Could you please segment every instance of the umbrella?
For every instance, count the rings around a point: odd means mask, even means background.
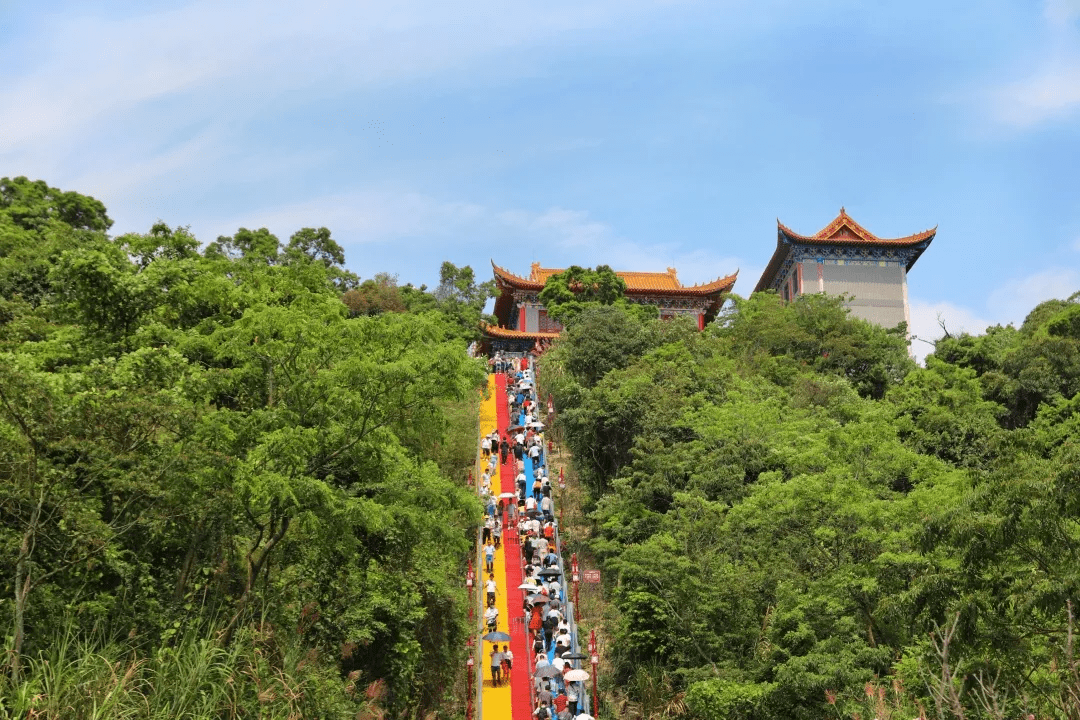
[[[561,673],[557,668],[550,664],[546,664],[539,667],[534,673],[534,677],[539,678],[545,678],[554,677],[560,675]]]
[[[543,429],[545,426],[543,422],[535,421],[528,424],[527,427],[538,429]]]
[[[483,640],[491,642],[508,642],[510,639],[510,635],[506,633],[497,631],[493,631],[482,636]]]
[[[516,588],[519,590],[529,590],[534,591],[538,589],[536,585],[528,583],[523,583]]]
[[[557,577],[562,575],[561,571],[552,567],[541,571],[539,574],[542,577]]]
[[[502,499],[511,498],[516,498],[516,494],[514,493],[509,492],[505,492],[498,495],[498,497]]]
[[[563,677],[565,681],[573,682],[588,680],[590,676],[587,671],[579,669],[574,669],[565,673]]]
[[[582,660],[587,659],[590,657],[587,655],[579,652],[575,653],[563,654],[562,658],[566,660]]]
[[[549,598],[541,594],[530,595],[527,599],[529,603],[536,604],[544,604],[549,602]]]

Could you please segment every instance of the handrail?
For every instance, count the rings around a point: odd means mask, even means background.
[[[561,540],[561,526],[556,523],[554,535],[555,548],[562,579],[561,585],[562,603],[567,623],[570,627],[571,643],[571,651],[575,653],[580,652],[580,647],[577,620],[577,608],[574,603],[570,601],[570,595]],[[590,697],[583,687],[581,691],[576,693],[577,697],[577,708],[579,713],[592,711]],[[539,374],[535,364],[535,358],[529,357],[529,366],[532,371],[535,386],[529,392],[535,402],[539,402],[537,394],[538,378]],[[551,477],[551,469],[547,449],[541,443],[541,458]],[[531,705],[535,707],[535,684],[532,680],[531,657],[530,652],[530,689]],[[551,496],[553,517],[555,514],[555,493],[551,492]],[[524,556],[522,556],[522,567],[524,564]]]

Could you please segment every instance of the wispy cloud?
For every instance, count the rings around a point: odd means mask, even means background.
[[[944,336],[945,330],[954,335],[961,333],[979,334],[994,323],[968,309],[948,302],[930,302],[912,299],[909,306],[911,323],[909,330],[913,337],[911,349],[918,362],[922,363],[927,355],[934,350],[933,343]]]
[[[1045,0],[1044,7],[1044,15],[1052,24],[1060,26],[1065,26],[1080,18],[1080,0]]]
[[[542,210],[493,208],[476,202],[438,198],[419,193],[382,190],[360,190],[193,223],[192,230],[203,240],[234,232],[239,227],[266,227],[283,239],[303,226],[328,226],[345,248],[350,265],[368,262],[379,247],[409,246],[416,257],[427,259],[419,272],[435,269],[441,259],[483,268],[489,258],[513,271],[527,273],[529,261],[536,260],[550,266],[610,264],[618,269],[661,271],[670,266],[677,268],[681,282],[690,284],[708,281],[744,268],[740,274],[743,284],[755,282],[757,275],[738,258],[703,249],[689,249],[677,243],[657,242],[625,236],[610,224],[593,217],[586,211],[555,207]],[[419,282],[427,278],[402,278]]]
[[[1004,86],[994,91],[994,101],[999,118],[1010,125],[1028,127],[1050,120],[1070,115],[1080,108],[1080,57],[1064,57],[1051,62],[1035,74],[1021,81]]]
[[[1027,313],[1041,302],[1056,298],[1065,299],[1080,289],[1080,272],[1070,268],[1056,268],[1042,271],[1022,277],[1008,280],[1002,283],[989,295],[986,305],[990,314],[1001,322],[1022,322]]]
[[[208,220],[195,228],[196,232],[215,237],[222,234],[231,234],[239,227],[266,227],[283,238],[303,227],[326,226],[347,245],[357,246],[365,244],[394,242],[402,239],[425,236],[443,243],[448,236],[469,237],[478,225],[490,225],[490,213],[486,208],[474,204],[441,200],[418,193],[371,190],[328,195],[283,206],[268,207],[237,215]]]
[[[485,0],[454,4],[428,0],[403,0],[391,3],[361,3],[327,0],[303,3],[265,0],[222,3],[202,0],[169,10],[119,18],[96,17],[89,9],[52,16],[31,49],[40,60],[26,76],[9,78],[0,101],[0,158],[43,143],[62,143],[101,123],[129,121],[132,110],[172,97],[190,94],[191,102],[179,105],[168,122],[184,124],[194,117],[222,119],[260,110],[260,105],[316,83],[340,89],[370,87],[467,69],[474,60],[512,49],[550,41],[566,33],[606,25],[668,4],[657,0],[595,0],[577,3],[563,0],[542,4]]]
[[[1046,0],[1043,6],[1044,29],[1037,47],[1034,68],[1019,79],[1002,84],[992,90],[990,96],[996,116],[1006,124],[1024,128],[1072,115],[1080,108],[1080,29],[1076,22],[1080,15],[1080,0]]]
[[[510,229],[534,242],[545,242],[558,248],[580,251],[587,250],[611,243],[616,238],[613,229],[606,224],[592,219],[587,212],[554,207],[539,213],[515,209],[498,213],[497,218]]]
[[[920,363],[933,349],[932,343],[943,336],[942,322],[949,333],[955,335],[961,333],[980,334],[993,324],[1021,324],[1032,309],[1040,303],[1052,299],[1065,299],[1080,289],[1080,272],[1072,269],[1054,268],[1004,281],[989,295],[982,310],[943,301],[930,301],[913,298],[910,303],[911,333],[920,339],[913,342],[912,349]]]

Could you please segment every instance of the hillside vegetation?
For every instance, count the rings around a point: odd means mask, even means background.
[[[303,228],[283,242],[262,228],[202,243],[186,229],[157,224],[148,233],[112,236],[106,208],[93,198],[19,178],[0,180],[0,607],[5,623],[0,718],[447,718],[461,716],[468,621],[464,576],[481,510],[465,479],[474,458],[484,364],[466,356],[491,288],[468,269],[443,263],[437,289],[401,285],[384,273],[362,280],[345,269],[344,253],[325,228]],[[785,306],[771,293],[732,299],[718,321],[701,332],[683,321],[664,322],[623,301],[607,267],[554,280],[546,299],[568,330],[540,360],[540,378],[559,408],[558,423],[588,498],[589,555],[603,565],[607,602],[601,682],[610,698],[600,718],[739,720],[1038,717],[1080,719],[1080,665],[1073,642],[1080,576],[1080,296],[1040,304],[1019,328],[995,326],[980,336],[945,337],[921,369],[910,360],[904,336],[851,318],[838,299],[807,295]]]
[[[344,268],[344,253],[324,228],[301,229],[284,244],[265,230],[244,230],[202,246],[186,229],[155,225],[148,233],[109,237],[106,209],[92,198],[18,178],[0,180],[0,584],[6,643],[0,686],[0,716],[63,718],[350,718],[363,709],[402,717],[455,712],[468,629],[462,577],[481,509],[464,480],[475,453],[476,409],[485,368],[466,356],[464,338],[474,334],[486,293],[474,285],[471,270],[443,266],[443,285],[434,293],[397,285],[385,275],[362,283]]]
[[[1038,305],[1019,329],[995,326],[982,335],[943,338],[922,369],[910,361],[903,336],[849,317],[838,299],[807,295],[786,306],[773,294],[730,302],[720,320],[700,334],[688,324],[641,319],[613,305],[578,308],[563,340],[541,359],[541,377],[556,401],[561,426],[590,499],[591,551],[602,565],[612,614],[607,623],[608,689],[639,717],[776,720],[861,717],[1080,717],[1080,685],[1071,618],[1080,598],[1080,304],[1077,297]]]

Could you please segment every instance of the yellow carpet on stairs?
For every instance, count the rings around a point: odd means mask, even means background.
[[[512,720],[510,683],[506,680],[497,688],[493,686],[490,665],[490,656],[494,646],[492,642],[482,642],[482,657],[478,659],[483,680],[482,691],[481,720]],[[507,597],[518,597],[519,592],[512,588],[507,588],[505,565],[502,547],[495,554],[494,573],[497,585],[496,606],[499,611],[499,631],[509,633]],[[480,412],[480,430],[481,436],[497,429],[496,388],[495,375],[488,375],[488,397],[482,401]],[[484,634],[482,611],[486,607],[484,585],[488,578],[486,572],[478,572],[478,581],[480,614],[480,634]],[[497,463],[491,481],[492,493],[497,497],[502,491],[501,464]],[[478,488],[480,474],[486,466],[482,457],[477,466],[476,478]],[[507,492],[513,492],[513,478],[506,478]],[[522,668],[526,667],[525,658],[515,658],[515,664]],[[507,533],[505,527],[503,534],[505,540]],[[498,643],[501,648],[508,643]],[[483,570],[482,560],[479,568]]]

